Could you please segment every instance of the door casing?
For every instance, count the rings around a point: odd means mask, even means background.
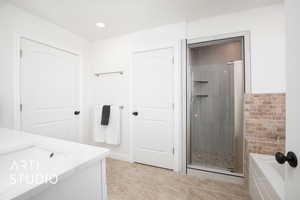
[[[187,135],[190,131],[187,124],[188,120],[187,97],[187,92],[188,82],[187,78],[188,72],[188,60],[187,45],[190,44],[220,40],[237,37],[244,37],[244,51],[245,61],[244,59],[245,65],[245,93],[251,93],[252,89],[251,77],[252,75],[251,71],[250,36],[250,31],[241,31],[243,32],[230,33],[211,36],[205,37],[196,37],[185,39],[181,41],[181,55],[182,59],[181,66],[181,74],[182,102],[182,136],[181,147],[182,145],[181,154],[181,172],[185,174],[187,173],[187,164],[188,142]]]

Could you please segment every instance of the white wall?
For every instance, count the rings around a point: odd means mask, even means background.
[[[90,72],[91,85],[90,90],[89,98],[90,122],[88,126],[92,128],[92,123],[93,115],[92,117],[93,109],[95,104],[106,104],[123,105],[121,127],[122,132],[121,141],[121,145],[118,147],[108,146],[102,145],[109,148],[114,152],[114,156],[118,159],[125,160],[129,160],[129,116],[129,87],[128,68],[130,64],[130,55],[129,57],[130,47],[128,35],[123,37],[115,38],[111,40],[107,40],[100,43],[94,43],[92,54],[93,58],[93,67]],[[112,75],[108,75],[104,77],[100,77],[98,78],[93,75],[96,72],[101,72],[118,71],[120,70],[125,71],[124,75],[120,76],[119,74]],[[89,133],[93,133],[91,128]]]
[[[286,85],[285,82],[285,20],[283,4],[262,8],[236,13],[201,20],[188,23],[187,30],[188,37],[203,37],[227,33],[243,31],[251,31],[251,45],[252,89],[252,93],[272,93],[285,92]]]
[[[129,72],[132,52],[139,50],[154,49],[152,48],[171,46],[175,48],[176,68],[176,74],[177,84],[180,82],[180,55],[179,45],[180,39],[212,36],[227,33],[246,31],[251,31],[251,37],[252,87],[252,93],[276,93],[285,91],[285,46],[284,13],[282,4],[267,7],[215,17],[187,23],[182,23],[164,26],[119,37],[112,38],[105,40],[97,41],[93,46],[92,52],[93,68],[90,73],[123,69],[126,73],[122,78],[117,75],[96,80],[92,78],[90,94],[93,94],[89,103],[90,108],[96,103],[117,103],[125,105],[125,109],[123,114],[122,143],[120,147],[112,147],[114,156],[125,160],[129,158],[130,148],[129,118],[130,114],[128,107],[130,97],[129,84]],[[181,148],[180,143],[181,139],[180,132],[181,128],[179,122],[180,118],[176,118],[175,124],[177,124],[175,138],[175,146],[177,150]],[[180,86],[176,85],[176,97],[180,98]],[[181,110],[180,105],[177,105],[176,113],[179,117]],[[176,161],[180,160],[180,156],[176,154]]]
[[[16,79],[15,81],[16,74],[15,70],[17,67],[15,56],[17,55],[18,49],[16,49],[18,41],[16,35],[20,34],[20,35],[28,37],[31,39],[43,42],[53,46],[67,50],[81,55],[81,68],[82,72],[81,81],[81,87],[85,89],[85,85],[87,77],[87,68],[89,65],[88,55],[89,56],[90,45],[86,40],[75,35],[66,30],[35,16],[13,6],[8,4],[5,4],[0,6],[0,127],[12,128],[16,127],[15,121],[16,121],[15,105],[16,97]],[[86,92],[82,88],[82,99],[81,97],[83,115],[81,116],[84,120],[86,112],[84,109],[84,103],[86,100]],[[85,128],[85,126],[81,126],[81,130]]]
[[[14,117],[13,112],[13,77],[12,73],[13,69],[13,61],[11,58],[10,60],[12,51],[11,48],[9,48],[12,44],[12,37],[9,33],[7,29],[7,27],[3,26],[0,25],[0,127],[13,127],[14,123],[13,121]]]

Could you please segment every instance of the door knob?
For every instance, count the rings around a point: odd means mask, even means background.
[[[138,112],[133,112],[132,114],[136,116],[138,115]]]
[[[281,152],[277,152],[275,155],[276,160],[279,164],[283,164],[287,161],[291,167],[296,168],[298,164],[297,157],[294,152],[288,152],[286,156],[282,153]]]
[[[74,111],[74,115],[79,115],[80,113],[80,111]]]

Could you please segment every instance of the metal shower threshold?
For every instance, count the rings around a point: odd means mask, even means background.
[[[215,169],[207,167],[201,166],[191,165],[187,165],[187,168],[190,169],[198,170],[206,172],[215,173],[225,175],[237,177],[239,177],[243,178],[244,176],[244,174],[236,173],[231,172],[226,170],[220,169]]]

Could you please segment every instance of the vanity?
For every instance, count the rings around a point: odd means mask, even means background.
[[[31,134],[19,131],[4,129],[0,129],[0,199],[3,200],[64,200],[107,200],[106,173],[105,159],[109,153],[108,149],[85,145],[77,143],[41,136]]]

